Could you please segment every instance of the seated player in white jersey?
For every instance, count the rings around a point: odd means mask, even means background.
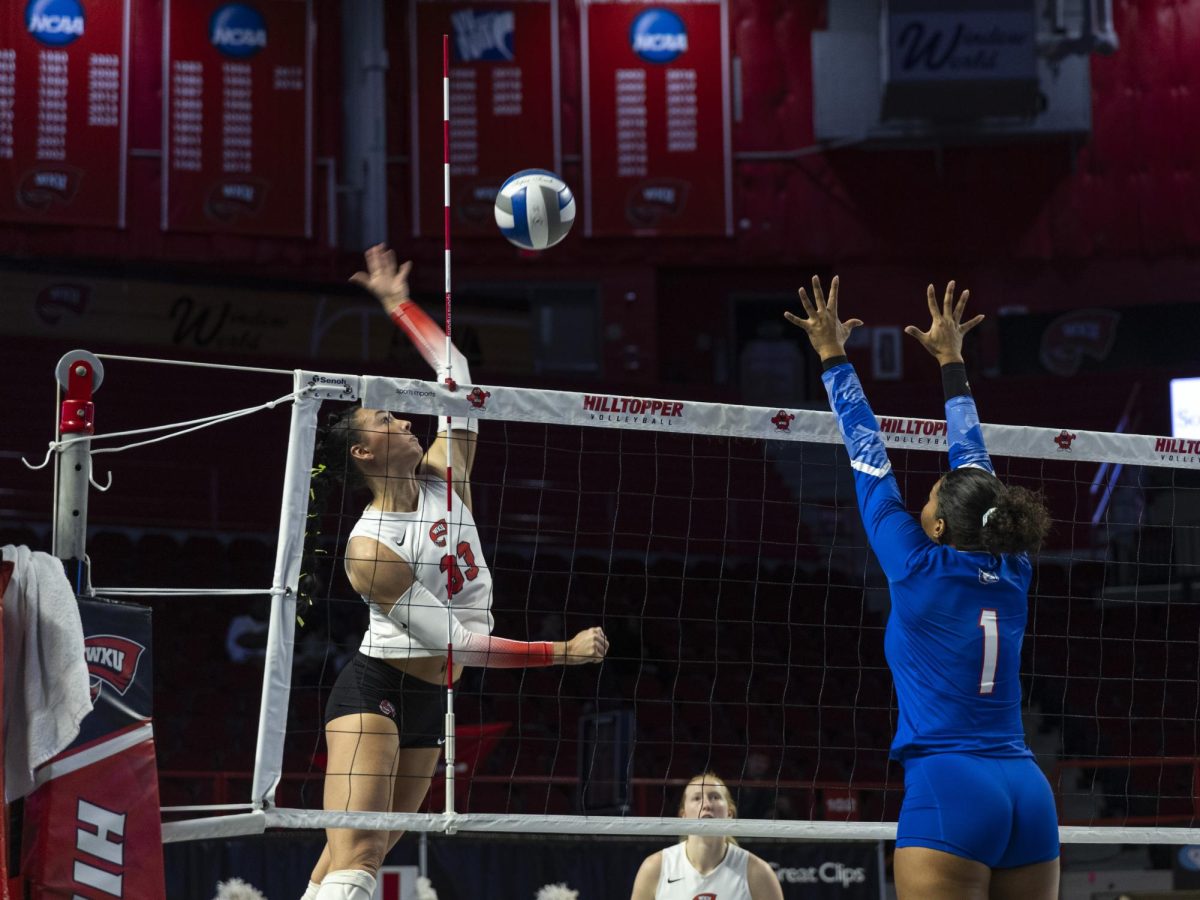
[[[733,837],[690,835],[677,844],[649,856],[641,865],[635,879],[631,900],[691,900],[701,897],[711,900],[782,900],[783,894],[778,878],[766,861],[740,847]],[[715,774],[709,772],[694,777],[685,788],[678,812],[680,818],[699,819],[736,818],[736,806],[725,783]]]
[[[1053,793],[1025,741],[1020,680],[1021,648],[1028,612],[1028,593],[1033,571],[1029,556],[1039,548],[1051,523],[1041,497],[1026,489],[1002,483],[994,474],[962,355],[963,338],[984,316],[962,321],[969,292],[955,299],[955,282],[950,282],[939,307],[932,284],[927,291],[930,329],[905,328],[940,364],[944,389],[949,469],[933,486],[917,520],[906,510],[879,428],[844,346],[858,319],[839,320],[837,277],[826,302],[819,279],[813,278],[813,297],[798,291],[806,317],[785,313],[787,319],[804,330],[823,364],[823,381],[850,457],[860,513],[868,541],[888,581],[891,606],[885,633],[885,653],[896,691],[899,719],[890,755],[905,768],[905,793],[899,816],[893,868],[898,900],[1053,900],[1058,897],[1059,865],[1058,821]]]
[[[472,515],[468,480],[474,458],[476,423],[457,419],[424,451],[407,422],[384,410],[352,408],[337,415],[322,432],[319,478],[342,477],[369,490],[372,500],[351,532],[344,561],[349,581],[370,607],[370,624],[356,657],[340,672],[325,709],[325,730],[328,758],[324,790],[325,810],[416,812],[424,799],[441,752],[448,635],[453,648],[454,680],[465,666],[519,667],[593,663],[603,660],[609,645],[601,627],[586,628],[568,641],[523,642],[491,636],[491,578]],[[402,832],[328,828],[326,845],[302,900],[372,900],[376,871]],[[366,253],[368,270],[352,279],[373,293],[443,379],[445,373],[434,351],[446,343],[433,322],[408,298],[408,263],[398,267],[392,251],[376,246]],[[456,351],[451,373],[457,382],[470,383],[466,360]],[[447,462],[451,464],[455,487],[447,510]]]

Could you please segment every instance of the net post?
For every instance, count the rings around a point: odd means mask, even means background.
[[[294,377],[296,399],[292,408],[276,558],[271,591],[271,607],[263,679],[263,687],[250,800],[258,808],[274,806],[275,791],[281,777],[291,681],[296,614],[296,594],[303,550],[309,494],[309,478],[316,437],[317,413],[323,396],[333,396],[329,388],[317,388],[321,383],[307,373],[297,370]],[[339,379],[348,394],[352,391],[346,378]]]
[[[57,364],[56,373],[59,384],[67,393],[60,406],[56,443],[64,437],[73,438],[59,448],[55,477],[53,555],[63,560],[76,559],[82,564],[85,555],[88,514],[88,488],[91,477],[91,437],[95,432],[93,394],[103,380],[103,366],[94,355],[86,351],[77,350],[64,355]]]

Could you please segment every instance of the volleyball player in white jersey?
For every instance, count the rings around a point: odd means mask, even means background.
[[[339,675],[326,708],[325,732],[328,754],[323,806],[328,810],[416,812],[425,797],[441,751],[442,687],[446,679],[448,630],[453,647],[455,680],[464,666],[519,667],[600,662],[609,644],[601,628],[587,628],[567,642],[523,642],[491,636],[491,580],[470,508],[469,476],[475,451],[475,423],[457,420],[424,451],[407,422],[383,410],[355,408],[339,415],[325,430],[322,439],[326,466],[368,487],[373,499],[351,532],[344,561],[349,580],[370,607],[370,624],[358,653]],[[376,871],[401,833],[328,828],[327,843],[302,900],[372,900]],[[443,379],[436,349],[445,346],[435,325],[408,297],[408,263],[398,267],[393,253],[377,246],[366,253],[368,270],[352,279],[373,293]],[[458,354],[452,369],[457,381],[470,383],[465,360]],[[455,488],[448,511],[445,472],[451,462]]]
[[[689,835],[685,840],[649,856],[642,864],[635,879],[631,900],[695,900],[702,897],[706,900],[782,900],[783,896],[779,880],[769,865],[759,857],[740,847],[732,837]],[[686,787],[680,803],[679,814],[680,818],[715,819],[736,817],[736,807],[725,783],[712,772],[694,777]]]

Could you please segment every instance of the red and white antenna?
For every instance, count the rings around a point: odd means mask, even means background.
[[[443,34],[443,151],[444,173],[444,264],[446,383],[452,391],[456,388],[452,366],[453,356],[451,332],[451,317],[450,172],[450,151],[449,128],[450,119],[449,34]],[[446,813],[454,813],[455,765],[455,723],[453,703],[453,643],[448,636],[447,651],[447,701],[445,721],[445,741]],[[453,417],[446,415],[447,440],[446,487],[447,521],[452,522],[453,473]],[[451,585],[452,567],[447,568],[448,602],[453,595]],[[453,618],[453,612],[448,609],[448,617]],[[450,629],[450,619],[448,618],[448,633]]]

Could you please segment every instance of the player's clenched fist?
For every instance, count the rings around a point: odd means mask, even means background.
[[[559,658],[563,664],[572,665],[598,662],[604,659],[609,647],[609,641],[602,628],[598,627],[593,627],[581,631],[564,644],[564,656]]]

